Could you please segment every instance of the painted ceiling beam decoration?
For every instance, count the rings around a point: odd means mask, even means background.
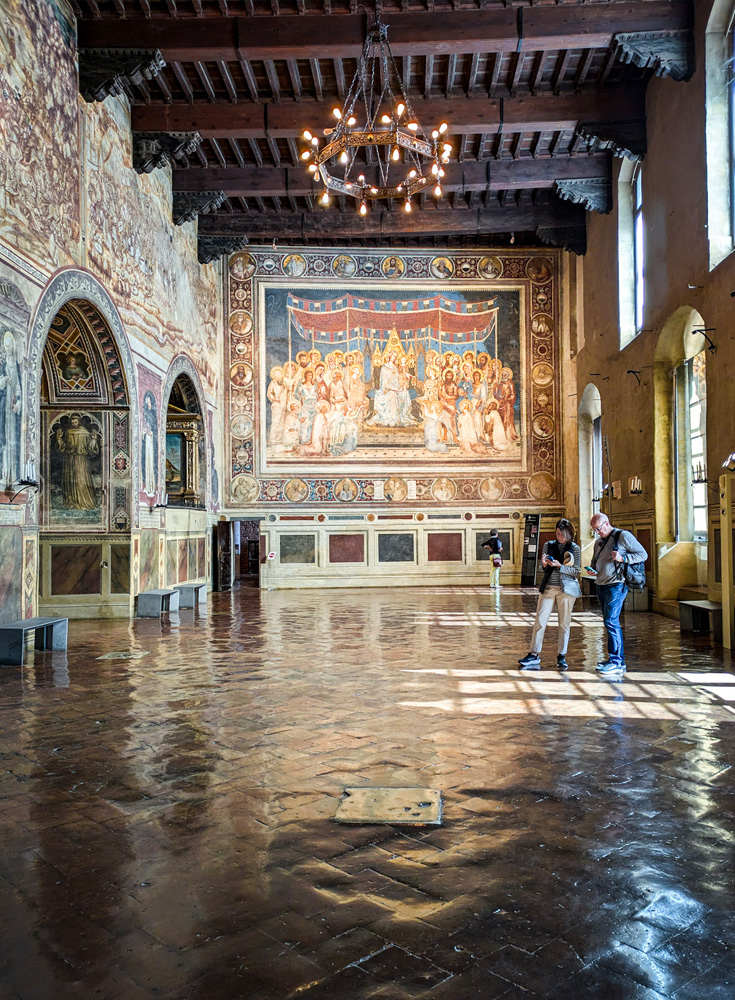
[[[622,3],[536,8],[502,8],[441,13],[425,11],[390,12],[391,45],[395,56],[424,56],[429,52],[443,55],[481,53],[514,53],[575,48],[609,48],[615,35],[653,31],[679,31],[689,29],[691,14],[688,4],[657,0]],[[170,17],[80,20],[79,25],[79,45],[86,47],[144,47],[160,49],[168,62],[206,62],[248,60],[329,59],[358,58],[364,44],[365,20],[361,13],[331,15],[206,18],[195,23]]]
[[[641,160],[645,157],[647,149],[647,135],[645,118],[631,118],[605,122],[597,121],[580,123],[575,131],[582,141],[588,143],[589,150],[611,150],[615,156],[624,157],[636,161]]]
[[[133,165],[137,173],[148,173],[178,161],[188,162],[186,158],[193,153],[202,142],[200,133],[189,131],[163,132],[133,133]]]
[[[166,62],[159,49],[108,47],[110,48],[79,48],[79,88],[84,100],[90,103],[103,101],[110,96],[118,96],[124,94],[131,99],[135,98],[132,87],[141,85],[146,80],[150,80],[165,68]]]
[[[555,192],[561,199],[583,205],[587,211],[593,211],[607,215],[613,208],[611,174],[606,176],[593,178],[557,180],[554,185]]]
[[[535,230],[539,227],[585,226],[585,213],[583,207],[555,199],[551,204],[518,206],[514,203],[479,210],[415,209],[409,218],[403,211],[372,211],[364,218],[353,212],[269,213],[234,216],[221,213],[199,218],[199,235],[226,236],[244,234],[248,237],[292,238],[299,236],[304,238],[335,237],[384,237],[417,233],[452,234]]]
[[[621,119],[638,118],[645,120],[645,88],[641,85],[615,85],[603,91],[591,90],[578,93],[542,94],[490,99],[482,97],[459,101],[440,98],[415,101],[414,110],[421,121],[451,121],[449,135],[513,133],[544,131],[573,131],[580,122],[613,123]],[[197,131],[205,138],[259,139],[301,139],[305,129],[314,128],[314,105],[293,102],[274,104],[184,104],[136,105],[131,110],[132,129],[137,132],[156,132]]]
[[[249,242],[248,237],[243,235],[215,236],[199,233],[198,238],[198,259],[200,264],[208,264],[216,261],[223,256],[228,256],[248,246]]]
[[[536,233],[538,240],[545,245],[561,248],[580,256],[585,254],[587,249],[586,224],[577,226],[561,227],[556,226],[538,227]]]
[[[222,189],[196,192],[182,192],[174,191],[172,199],[172,216],[174,224],[178,226],[194,220],[200,215],[208,214],[217,210],[225,202],[227,195]]]
[[[694,48],[692,32],[688,31],[652,31],[621,33],[616,34],[612,42],[613,49],[624,63],[631,63],[640,68],[654,70],[656,76],[669,77],[678,82],[690,80],[694,70]]]
[[[585,156],[506,159],[496,161],[453,163],[446,164],[442,187],[449,192],[495,192],[506,189],[551,189],[557,181],[582,183],[597,180],[609,182],[611,175],[611,155],[603,152]],[[299,168],[238,167],[175,170],[173,174],[174,191],[189,192],[203,192],[220,189],[230,198],[305,197],[316,194],[314,181]],[[364,171],[367,182],[373,184],[378,180],[375,168],[366,167]]]

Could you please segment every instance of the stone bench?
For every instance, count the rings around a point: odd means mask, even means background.
[[[45,618],[37,617],[0,625],[0,665],[22,665],[25,651],[25,637],[28,632],[34,632],[35,649],[46,649],[63,650],[67,649],[68,627],[68,618]]]
[[[207,585],[203,584],[188,584],[176,585],[175,589],[179,594],[179,606],[183,608],[191,608],[195,607],[199,604],[206,604],[207,600]]]
[[[680,631],[707,632],[711,631],[716,642],[722,643],[722,607],[721,603],[705,600],[679,601],[679,613]]]
[[[178,590],[157,589],[139,593],[137,597],[137,616],[155,618],[169,612],[178,611],[179,607],[179,594]]]

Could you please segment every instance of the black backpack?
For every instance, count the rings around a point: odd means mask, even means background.
[[[646,577],[645,562],[632,563],[624,562],[621,565],[623,580],[631,591],[642,591],[646,585]],[[617,529],[613,534],[613,551],[618,551],[619,541],[622,531]]]

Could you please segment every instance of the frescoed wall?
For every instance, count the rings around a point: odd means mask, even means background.
[[[294,252],[243,251],[232,256],[229,269],[228,422],[230,483],[226,505],[235,509],[260,504],[482,504],[550,508],[563,502],[560,378],[559,374],[561,254],[551,251],[406,252],[302,251]]]

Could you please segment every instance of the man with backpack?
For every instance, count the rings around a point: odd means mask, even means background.
[[[620,614],[629,588],[640,589],[645,583],[645,563],[649,555],[631,532],[614,528],[605,514],[597,513],[592,517],[590,525],[597,538],[589,571],[594,576],[608,641],[608,659],[598,664],[596,670],[603,677],[622,678],[626,671],[622,630],[620,624]]]
[[[489,586],[494,589],[500,589],[500,571],[502,564],[502,556],[503,546],[497,529],[492,529],[489,537],[486,541],[481,543],[482,548],[488,549],[491,563],[490,581]]]

